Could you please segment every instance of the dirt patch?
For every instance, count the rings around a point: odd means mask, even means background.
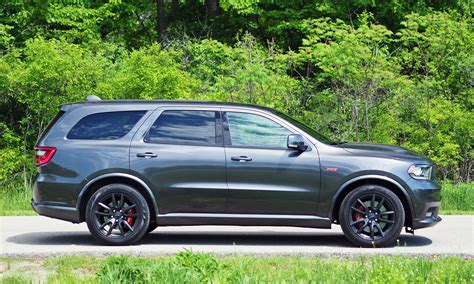
[[[29,279],[33,279],[39,282],[46,282],[47,278],[51,271],[45,268],[43,261],[38,259],[34,260],[27,260],[15,261],[0,261],[0,277],[4,278],[7,277],[19,277]]]

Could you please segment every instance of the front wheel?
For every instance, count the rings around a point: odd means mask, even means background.
[[[132,244],[140,240],[147,231],[150,220],[150,215],[148,206],[143,196],[132,187],[124,184],[111,184],[103,187],[93,194],[88,202],[86,210],[86,220],[89,230],[94,238],[103,243],[109,245],[127,245]]]
[[[339,220],[343,231],[346,237],[353,243],[359,246],[366,247],[378,247],[392,245],[399,236],[404,224],[405,217],[403,205],[398,197],[391,191],[384,187],[376,185],[366,185],[355,189],[348,194],[344,199],[341,205],[339,215]]]

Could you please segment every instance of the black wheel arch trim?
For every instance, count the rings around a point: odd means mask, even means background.
[[[76,203],[76,207],[78,211],[80,210],[83,200],[82,200],[85,194],[92,185],[104,179],[111,178],[123,178],[132,180],[140,184],[145,190],[149,198],[151,199],[153,208],[156,216],[159,214],[157,203],[152,191],[150,187],[141,179],[133,175],[125,173],[109,173],[107,174],[99,175],[86,183],[79,193],[78,198]]]
[[[405,218],[409,217],[413,221],[413,214],[414,210],[412,202],[411,197],[405,188],[397,181],[387,176],[380,175],[376,175],[372,174],[373,175],[364,175],[355,177],[343,183],[336,192],[332,199],[328,215],[331,220],[334,219],[333,213],[336,202],[340,195],[344,192],[347,187],[356,182],[363,180],[379,180],[391,183],[399,189],[403,194],[409,206],[410,214],[412,216],[405,216]]]

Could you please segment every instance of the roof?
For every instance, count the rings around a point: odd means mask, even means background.
[[[97,99],[99,100],[92,100],[83,102],[79,102],[63,104],[63,106],[70,105],[98,104],[140,104],[173,105],[189,105],[212,106],[226,106],[247,107],[260,109],[270,111],[275,111],[272,109],[267,107],[251,104],[238,103],[230,102],[206,101],[192,100],[103,100]]]

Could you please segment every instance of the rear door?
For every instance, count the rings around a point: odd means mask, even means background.
[[[287,148],[287,138],[289,134],[298,134],[287,125],[284,125],[268,114],[250,111],[229,110],[223,113],[224,133],[227,167],[227,178],[229,190],[226,212],[240,214],[286,214],[315,215],[319,195],[320,179],[320,170],[318,153],[313,145],[307,140],[306,144],[310,146],[307,151],[301,152]]]
[[[154,190],[160,214],[173,213],[224,213],[227,193],[225,156],[223,147],[222,126],[220,113],[217,109],[194,107],[183,108],[171,107],[157,110],[140,129],[133,139],[130,150],[130,168],[132,172],[147,182]]]

